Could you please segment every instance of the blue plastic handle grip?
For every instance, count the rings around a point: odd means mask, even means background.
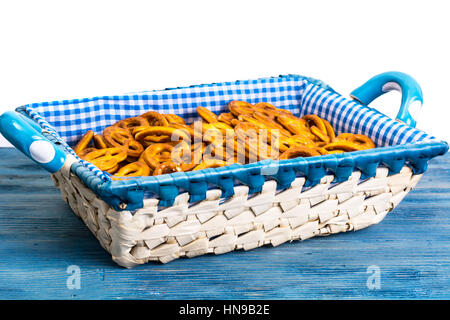
[[[51,173],[59,171],[65,163],[66,155],[62,150],[58,148],[42,135],[39,126],[20,114],[13,111],[9,111],[0,116],[0,133],[12,144],[23,153],[45,169]]]
[[[357,100],[363,104],[367,105],[380,96],[387,92],[394,90],[400,91],[402,94],[400,109],[396,117],[396,119],[403,122],[412,127],[416,127],[417,114],[423,103],[423,97],[421,89],[416,80],[407,74],[400,72],[393,71],[380,74],[372,78],[361,86],[352,91],[350,95],[353,99]]]

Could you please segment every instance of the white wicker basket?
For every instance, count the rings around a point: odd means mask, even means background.
[[[134,212],[126,211],[117,211],[100,199],[70,171],[71,162],[67,162],[62,170],[52,175],[55,184],[60,190],[64,199],[98,239],[103,247],[111,254],[114,261],[123,267],[131,267],[151,261],[158,261],[165,263],[180,257],[192,257],[209,253],[220,254],[239,249],[248,250],[265,245],[277,246],[287,241],[300,240],[342,232],[358,230],[380,222],[391,211],[395,208],[406,195],[417,183],[421,175],[413,175],[411,169],[406,166],[397,174],[388,176],[388,168],[377,168],[376,176],[364,181],[360,180],[361,172],[355,170],[348,181],[331,186],[334,176],[326,175],[316,186],[303,190],[305,178],[296,178],[290,188],[277,193],[277,181],[267,181],[264,185],[261,193],[248,197],[248,186],[237,186],[233,197],[221,203],[221,189],[216,189],[207,191],[207,199],[193,206],[189,206],[189,194],[185,193],[178,195],[173,206],[159,211],[157,198],[144,201],[144,207]]]
[[[391,72],[375,77],[352,93],[356,101],[345,98],[321,82],[313,79],[294,75],[145,92],[139,94],[60,101],[27,105],[0,116],[0,132],[20,150],[50,172],[64,199],[98,239],[117,264],[128,268],[151,261],[167,262],[180,257],[191,257],[209,253],[220,254],[239,249],[248,250],[265,245],[277,246],[285,242],[349,231],[355,231],[379,222],[394,208],[416,184],[425,170],[429,159],[447,152],[449,145],[414,128],[415,122],[408,112],[408,106],[422,101],[420,88],[414,80],[405,74]],[[195,107],[201,105],[218,112],[223,111],[230,100],[244,100],[252,103],[266,101],[300,116],[313,113],[329,121],[337,132],[350,132],[368,135],[377,145],[376,149],[333,155],[256,163],[243,166],[237,165],[184,173],[176,173],[153,177],[141,177],[127,181],[116,181],[94,166],[79,159],[70,147],[89,128],[98,134],[107,126],[127,116],[134,116],[151,109],[164,113],[177,113],[190,122],[195,118]],[[402,104],[397,122],[364,105],[390,88],[402,88]],[[275,166],[276,171],[266,170]]]

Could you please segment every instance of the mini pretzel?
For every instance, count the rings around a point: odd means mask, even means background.
[[[222,160],[226,160],[227,162],[245,164],[249,157],[248,145],[247,145],[242,141],[238,141],[238,138],[235,136],[226,140],[225,146],[222,150],[218,149],[219,153],[221,150],[223,156]]]
[[[204,107],[198,106],[196,110],[202,119],[209,123],[211,123],[218,122],[218,118],[217,115],[216,115],[208,109]]]
[[[231,122],[231,126],[236,127],[241,121],[237,119],[232,119]]]
[[[141,115],[141,117],[145,118],[148,122],[150,126],[166,126],[168,125],[168,121],[167,121],[165,116],[157,112],[153,111],[149,111]]]
[[[78,154],[84,150],[88,146],[94,135],[94,131],[90,130],[86,132],[81,139],[74,148],[75,153]]]
[[[180,165],[178,165],[172,162],[163,162],[157,166],[153,172],[153,174],[154,176],[164,174],[183,171]]]
[[[203,160],[210,160],[214,159],[226,161],[230,161],[230,159],[240,150],[235,149],[235,144],[231,145],[227,145],[223,146],[219,145],[209,144],[202,150],[202,154]],[[198,150],[199,153],[201,151],[199,150]],[[197,152],[197,150],[193,151]]]
[[[131,132],[136,127],[149,126],[147,119],[141,116],[137,116],[139,117],[133,117],[122,120],[114,124],[114,126],[121,127],[119,128],[125,129]]]
[[[160,163],[165,162],[171,159],[171,153],[174,147],[172,145],[164,143],[156,143],[145,149],[146,150],[142,153],[141,158],[150,168],[155,169]]]
[[[87,148],[83,150],[77,154],[81,159],[84,159],[87,154],[97,150],[99,149],[93,148]]]
[[[300,119],[290,115],[281,113],[276,116],[277,121],[285,128],[293,134],[295,135],[297,134],[301,134],[305,132],[309,132],[309,127],[307,121],[303,119]]]
[[[237,136],[237,141],[243,143],[246,151],[248,151],[250,157],[261,159],[265,159],[272,158],[272,149],[269,144],[264,142],[259,138],[259,134],[260,128],[252,123],[244,122],[240,122],[235,128],[236,138]],[[271,135],[267,135],[267,139],[270,144]],[[262,152],[265,150],[267,152]]]
[[[288,150],[281,154],[279,158],[280,160],[289,159],[300,157],[304,157],[319,156],[321,155],[317,150],[310,148],[302,146],[296,146],[288,149]]]
[[[194,130],[191,126],[184,124],[174,123],[170,123],[169,126],[180,130],[185,131],[186,134],[191,137],[191,140],[194,136]]]
[[[117,169],[119,163],[123,161],[127,158],[127,149],[122,147],[122,148],[117,147],[110,148],[95,150],[83,156],[83,159],[90,162],[96,166],[101,170],[105,171],[113,169],[117,166]]]
[[[276,119],[277,116],[283,114],[285,115],[294,117],[292,113],[290,111],[282,109],[278,109],[262,108],[258,108],[257,111],[272,119]]]
[[[277,129],[279,130],[281,135],[287,136],[291,136],[291,133],[287,130],[285,129],[279,124],[270,117],[269,117],[262,113],[258,111],[256,111],[253,115],[253,116],[256,120],[270,128]]]
[[[238,121],[235,120],[233,124],[236,126],[240,123],[238,122],[247,122],[252,124],[262,129],[269,129],[269,127],[268,127],[253,117],[249,115],[245,115],[239,115],[238,117]]]
[[[103,149],[108,148],[107,144],[102,135],[94,135],[93,139],[95,147],[99,149]]]
[[[253,106],[249,103],[242,101],[231,101],[228,105],[228,107],[231,113],[236,117],[243,114],[250,115],[255,111]]]
[[[208,168],[216,168],[228,165],[229,163],[225,162],[227,161],[219,160],[208,160],[204,161],[200,164],[196,166],[193,170],[194,171],[195,171]]]
[[[338,135],[335,140],[338,141],[346,141],[359,145],[365,149],[375,148],[375,145],[373,141],[368,137],[364,135],[358,134],[347,133],[343,133],[339,135]]]
[[[330,141],[330,137],[328,137],[327,133],[322,131],[315,126],[313,126],[310,128],[310,132],[316,136],[319,140],[325,142],[325,143],[329,143]]]
[[[334,132],[328,122],[325,120],[315,115],[307,115],[302,118],[308,122],[308,125],[311,133],[315,135],[316,139],[323,142],[327,143],[331,142],[334,136]]]
[[[205,126],[205,123],[203,123],[202,134],[202,140],[206,142],[206,143],[210,143],[216,145],[223,145],[226,135],[221,132],[222,131],[212,126],[209,127]]]
[[[218,117],[218,121],[225,123],[231,126],[232,124],[232,120],[236,118],[234,116],[231,112],[229,113],[221,113]]]
[[[128,155],[132,157],[139,157],[141,153],[142,153],[144,149],[142,145],[134,139],[131,133],[126,129],[121,128],[116,126],[111,126],[104,129],[103,134],[104,139],[107,145],[111,147],[122,147],[127,145],[128,151]]]
[[[336,141],[328,144],[323,147],[326,150],[330,152],[331,151],[341,150],[345,152],[350,152],[354,151],[363,150],[365,149],[365,147],[346,141],[340,141],[338,140]]]
[[[178,129],[173,127],[163,126],[152,126],[154,127],[149,127],[142,130],[135,134],[135,139],[141,143],[148,142],[155,142],[159,143],[172,141],[172,136],[177,135],[181,140],[190,141],[191,137],[183,130]]]
[[[308,122],[308,123],[310,127],[315,126],[321,131],[325,133],[327,132],[326,129],[325,124],[324,124],[322,119],[316,115],[312,114],[310,115],[306,115],[301,118],[305,120]]]
[[[171,124],[185,124],[185,123],[184,119],[177,115],[173,114],[165,114],[164,116],[168,123]]]
[[[209,130],[213,130],[220,131],[223,136],[225,136],[227,132],[227,130],[233,130],[233,127],[232,127],[227,124],[221,122],[205,123],[203,121],[202,126],[202,133],[204,133]]]
[[[204,121],[197,121],[188,125],[182,118],[174,114],[161,114],[155,111],[149,111],[140,116],[128,118],[117,122],[103,131],[103,135],[96,135],[91,131],[87,132],[74,148],[80,158],[91,162],[102,170],[112,174],[117,173],[115,178],[153,175],[218,167],[235,163],[243,164],[264,159],[288,159],[341,153],[374,148],[375,144],[369,137],[357,134],[344,133],[337,136],[329,122],[313,114],[306,115],[301,118],[294,116],[290,111],[278,108],[267,102],[261,102],[254,105],[247,102],[235,100],[227,104],[230,112],[217,115],[203,107],[198,107],[197,112]],[[95,148],[88,147],[93,139]],[[278,150],[282,155],[273,153]]]
[[[336,136],[333,128],[329,122],[327,120],[323,119],[322,120],[325,126],[327,134],[330,139],[330,141],[334,141]]]
[[[110,169],[104,170],[105,171],[109,173],[110,174],[114,174],[119,168],[119,164],[116,165]]]
[[[255,103],[254,108],[257,109],[269,111],[276,111],[277,109],[276,107],[269,103],[265,102],[260,102],[256,104]]]
[[[136,162],[130,163],[121,168],[114,176],[125,177],[146,176],[150,175],[151,171],[150,169],[145,162],[137,161]]]
[[[300,134],[298,135],[293,135],[289,137],[281,137],[279,140],[279,147],[278,149],[282,152],[283,152],[292,147],[297,146],[302,146],[310,148],[314,148],[317,146],[316,145],[312,139],[305,135]]]
[[[313,148],[321,155],[326,155],[331,153],[332,152],[328,151],[325,149],[321,147],[315,147],[317,148]]]
[[[235,125],[235,132],[238,138],[242,140],[244,139],[242,134],[249,130],[252,135],[252,138],[256,138],[263,135],[265,135],[266,141],[267,143],[271,144],[280,139],[286,136],[281,135],[279,129],[269,126],[257,121],[257,120],[246,115],[238,117],[244,120],[249,120],[247,121],[241,122]],[[256,133],[257,136],[253,137],[254,133],[252,131],[253,129]]]

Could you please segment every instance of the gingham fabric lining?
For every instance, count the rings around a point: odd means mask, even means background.
[[[348,99],[335,92],[331,91],[311,83],[306,86],[304,92],[300,112],[300,116],[308,114],[315,114],[329,121],[337,133],[348,132],[363,134],[372,138],[378,147],[395,145],[415,142],[435,138],[419,130],[410,127],[392,119],[377,111],[361,104],[353,100]]]
[[[27,106],[42,116],[59,134],[69,145],[73,145],[89,128],[96,133],[101,133],[104,128],[123,118],[138,115],[150,110],[154,110],[164,113],[172,113],[181,115],[188,123],[198,118],[195,109],[200,105],[207,107],[214,112],[224,111],[229,101],[236,100],[244,100],[252,103],[256,103],[262,100],[269,102],[279,107],[298,113],[303,90],[307,80],[299,76],[291,76],[289,77],[266,78],[255,80],[221,83],[147,92],[136,94],[117,96],[108,96],[91,98],[38,103]]]
[[[72,145],[89,129],[99,134],[107,126],[124,118],[138,115],[150,110],[154,110],[164,113],[173,113],[184,117],[186,121],[190,122],[198,118],[194,108],[200,105],[208,108],[214,112],[226,111],[228,102],[234,100],[242,100],[254,103],[265,101],[301,116],[313,113],[328,120],[338,133],[349,132],[366,134],[373,139],[378,147],[415,142],[434,138],[421,131],[404,125],[374,110],[348,99],[329,89],[310,82],[307,78],[296,75],[280,76],[280,77],[192,86],[192,87],[158,90],[118,96],[109,96],[39,103],[25,106],[26,112],[45,129]],[[104,180],[110,180],[109,176],[90,164],[83,161],[88,168]]]

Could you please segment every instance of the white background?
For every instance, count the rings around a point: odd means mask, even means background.
[[[27,103],[113,94],[205,83],[296,73],[321,79],[345,95],[374,75],[385,71],[396,70],[409,73],[421,84],[424,95],[424,107],[418,121],[418,127],[442,139],[450,141],[450,22],[448,1],[243,1],[163,1],[156,3],[145,1],[19,1],[0,2],[0,113]],[[371,104],[390,116],[396,116],[400,100],[400,93],[389,93]],[[0,136],[0,145],[7,145]]]

